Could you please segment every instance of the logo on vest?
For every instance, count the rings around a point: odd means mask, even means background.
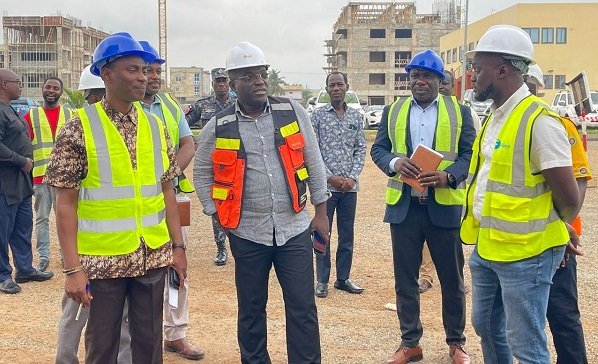
[[[497,150],[502,147],[503,148],[510,148],[511,146],[507,144],[504,143],[498,139],[497,138],[495,145],[495,150]]]

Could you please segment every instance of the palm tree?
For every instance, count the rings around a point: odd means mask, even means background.
[[[268,72],[269,93],[270,95],[277,96],[282,95],[283,93],[282,85],[286,85],[287,84],[284,79],[285,78],[280,76],[280,71],[273,68]]]
[[[67,96],[63,98],[63,103],[68,107],[73,109],[77,109],[83,107],[85,102],[85,100],[82,92],[69,89],[69,88],[65,87],[64,90]]]

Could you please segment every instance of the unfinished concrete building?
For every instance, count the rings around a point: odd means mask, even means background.
[[[63,80],[65,87],[72,89],[77,89],[80,75],[84,67],[90,64],[94,50],[100,41],[110,34],[97,29],[82,25],[80,20],[68,17],[58,16],[5,16],[2,18],[4,43],[3,54],[4,64],[20,76],[23,83],[23,91],[22,96],[41,100],[41,89],[43,81],[50,76],[57,76]]]
[[[417,14],[415,2],[351,2],[341,10],[341,14],[333,27],[332,39],[325,41],[327,64],[324,68],[327,72],[340,71],[347,73],[350,86],[358,95],[370,105],[390,104],[398,95],[410,95],[405,66],[410,62],[412,55],[427,49],[432,49],[438,52],[440,37],[460,27],[460,12],[455,0],[435,0],[432,14]]]

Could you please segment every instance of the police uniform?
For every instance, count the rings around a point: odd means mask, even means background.
[[[186,115],[187,121],[191,127],[197,127],[201,128],[214,116],[236,102],[236,98],[229,95],[224,103],[220,103],[215,95],[214,95],[197,100],[191,107],[190,107]],[[211,71],[212,80],[219,78],[227,78],[226,74],[223,68],[217,68]]]

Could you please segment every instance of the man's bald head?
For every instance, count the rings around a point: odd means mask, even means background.
[[[12,100],[18,99],[20,97],[22,90],[22,86],[21,81],[17,74],[12,71],[8,69],[0,69],[0,98],[3,102],[8,103]]]

